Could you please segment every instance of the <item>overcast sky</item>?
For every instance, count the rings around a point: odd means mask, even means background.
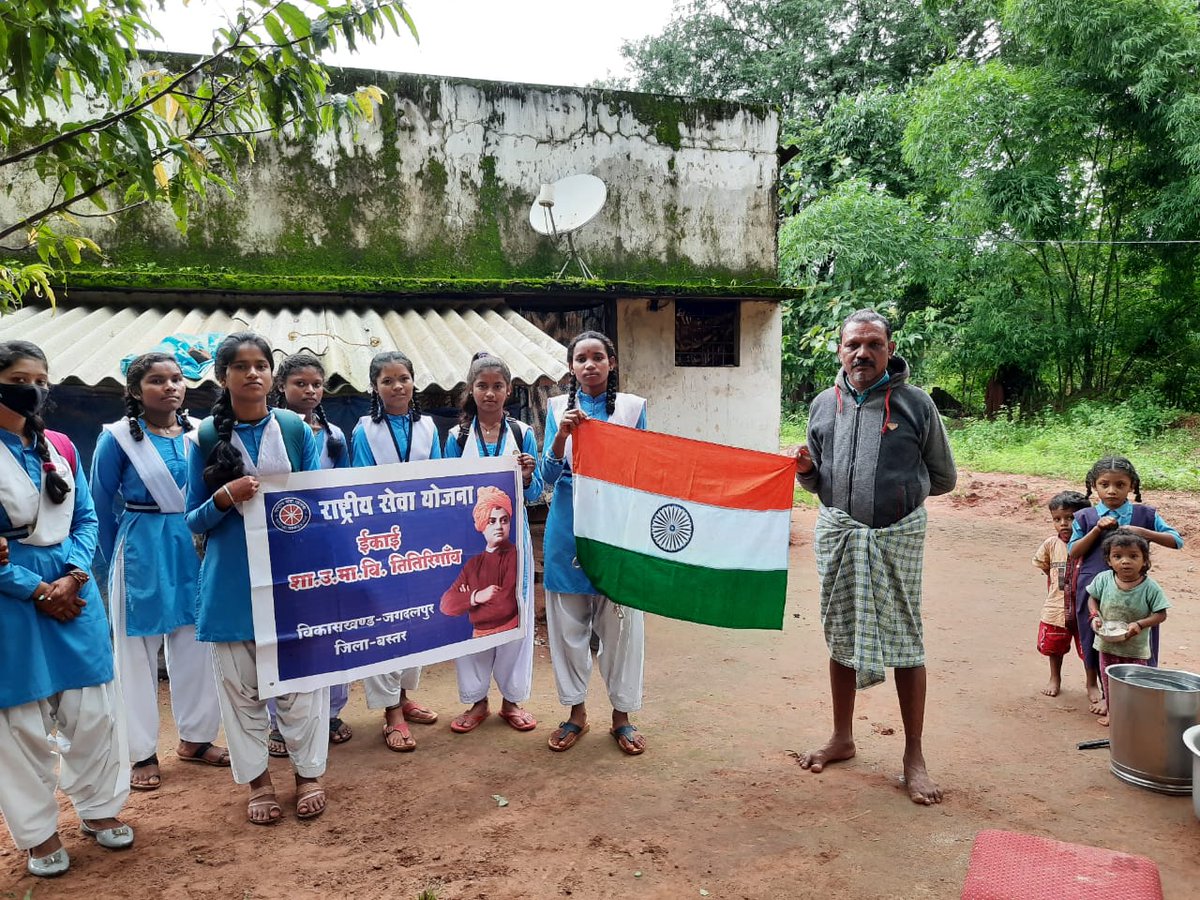
[[[612,74],[627,75],[620,52],[621,42],[659,32],[668,21],[674,0],[411,0],[407,5],[420,34],[419,46],[407,33],[361,49],[356,55],[340,51],[329,58],[332,63],[366,68],[512,81],[581,86]],[[222,23],[223,11],[236,10],[240,4],[234,0],[166,0],[166,12],[155,11],[151,19],[164,37],[160,46],[179,51],[210,52],[213,30]]]

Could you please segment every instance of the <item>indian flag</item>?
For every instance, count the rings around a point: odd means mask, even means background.
[[[795,460],[777,455],[738,449],[588,420],[573,434],[574,520],[577,560],[598,590],[620,604],[674,618],[724,627],[781,629],[786,595],[788,544],[795,472]]]

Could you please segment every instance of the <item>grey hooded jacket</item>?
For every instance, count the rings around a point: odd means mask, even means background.
[[[891,378],[887,385],[873,389],[859,407],[843,372],[839,371],[834,386],[822,392],[809,406],[808,445],[816,469],[798,479],[804,489],[817,493],[823,505],[842,510],[862,524],[878,529],[894,524],[922,505],[928,496],[947,493],[955,487],[957,472],[944,426],[929,394],[907,382],[909,370],[905,360],[893,355],[886,368]]]

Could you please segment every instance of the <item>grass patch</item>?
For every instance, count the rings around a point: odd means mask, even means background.
[[[1200,491],[1200,417],[1160,406],[1147,397],[1137,397],[1116,405],[1084,400],[1062,413],[1048,412],[1024,421],[965,419],[946,422],[957,465],[971,471],[1028,475],[1065,479],[1064,487],[1082,488],[1088,469],[1101,457],[1110,454],[1124,455],[1133,462],[1146,489]],[[781,448],[805,441],[807,418],[803,413],[788,413],[781,422]]]

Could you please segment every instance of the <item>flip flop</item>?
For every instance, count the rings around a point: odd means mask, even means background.
[[[134,783],[131,778],[130,785],[131,790],[134,790],[147,792],[157,790],[161,785],[161,775],[153,775],[149,777],[155,780],[142,783]],[[130,769],[134,770],[147,767],[152,765],[157,766],[160,764],[156,754],[152,754],[150,757],[132,764]]]
[[[176,750],[177,756],[181,761],[205,764],[216,767],[227,767],[231,765],[228,751],[224,748],[215,747],[223,753],[223,757],[216,761],[205,758],[208,751],[216,746],[210,742],[202,742],[191,755],[183,754]]]
[[[298,787],[296,796],[297,812],[296,811],[297,818],[304,820],[317,818],[324,813],[326,807],[322,806],[313,811],[305,813],[300,813],[300,805],[307,800],[320,796],[321,798],[325,798],[325,790],[317,783],[307,783],[302,787]]]
[[[490,711],[486,709],[481,713],[472,714],[468,711],[457,716],[451,721],[450,728],[453,732],[461,734],[469,733],[474,730],[485,720],[490,716]]]
[[[519,707],[515,709],[507,711],[502,710],[497,714],[510,725],[514,729],[520,732],[524,732],[532,730],[537,727],[537,721],[535,717],[526,710]]]
[[[341,744],[349,741],[353,736],[353,732],[349,725],[339,718],[335,717],[329,720],[330,743],[335,744]]]
[[[564,752],[573,747],[580,737],[589,731],[591,725],[587,722],[581,727],[569,721],[560,722],[558,729],[549,736],[548,744],[551,750],[557,752]],[[556,743],[556,735],[560,736]]]
[[[269,785],[255,789],[250,792],[247,810],[247,820],[252,824],[264,826],[276,825],[282,818],[282,810],[278,803],[273,786]],[[250,811],[264,808],[268,811],[269,818],[261,820],[256,820],[250,816]],[[279,814],[273,816],[269,815],[273,811]]]
[[[628,755],[634,756],[643,754],[646,749],[644,745],[640,747],[633,742],[633,735],[639,730],[631,724],[627,724],[617,728],[611,729],[610,733],[617,742],[621,750]]]
[[[435,723],[438,719],[438,714],[415,701],[405,701],[401,706],[401,710],[405,721],[413,723],[430,725]]]
[[[270,733],[268,739],[268,753],[270,757],[277,758],[288,758],[289,756],[286,743],[281,733],[278,729],[273,729]],[[272,748],[272,745],[276,745],[279,749]]]
[[[406,724],[402,722],[397,726],[384,725],[383,733],[385,744],[389,750],[396,752],[411,752],[416,750],[416,743],[411,734]],[[401,735],[403,742],[400,746],[395,746],[386,739],[393,733]]]

